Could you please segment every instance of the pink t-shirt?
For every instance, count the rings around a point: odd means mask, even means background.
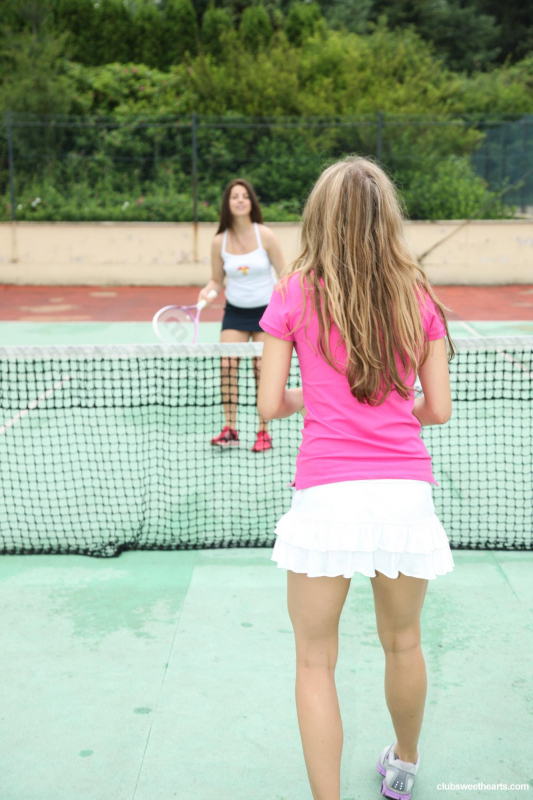
[[[430,456],[420,436],[421,424],[412,413],[414,405],[414,389],[405,400],[394,389],[380,406],[369,406],[352,396],[346,376],[336,371],[323,359],[318,350],[318,321],[308,299],[307,312],[294,334],[288,334],[300,320],[304,298],[299,282],[299,273],[292,273],[282,293],[277,286],[259,324],[264,331],[278,338],[293,341],[301,370],[304,404],[307,410],[303,423],[303,435],[296,462],[296,477],[291,485],[298,489],[334,482],[370,479],[410,479],[426,481],[438,486],[433,476]],[[447,333],[431,298],[426,294],[426,303],[419,297],[423,325],[429,340],[443,338]],[[340,366],[345,364],[347,352],[336,325],[332,324],[330,332],[331,353]],[[411,372],[406,384],[413,386],[415,377]]]

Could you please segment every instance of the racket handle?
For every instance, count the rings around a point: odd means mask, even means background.
[[[203,310],[207,304],[207,300],[203,299],[197,304],[198,311],[199,310]],[[212,289],[208,294],[208,298],[212,299],[217,296],[218,292],[216,290]]]

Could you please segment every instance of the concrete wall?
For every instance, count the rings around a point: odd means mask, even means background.
[[[94,223],[0,223],[0,283],[14,284],[87,285],[204,285],[210,278],[210,247],[217,225],[212,223]],[[461,221],[428,222],[407,222],[405,231],[417,257],[435,244],[454,233],[424,259],[423,264],[430,282],[436,285],[443,284],[487,285],[533,283],[533,221],[524,220],[474,221],[461,228]],[[267,223],[275,232],[287,262],[297,256],[300,226],[296,223]]]

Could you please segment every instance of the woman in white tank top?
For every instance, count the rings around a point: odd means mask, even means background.
[[[265,335],[259,325],[259,321],[269,303],[274,286],[284,265],[280,246],[272,230],[262,223],[262,213],[252,185],[244,179],[233,179],[224,190],[219,227],[212,243],[212,279],[199,293],[198,300],[204,299],[209,303],[208,293],[212,290],[220,292],[226,279],[226,303],[220,342],[248,342],[251,337],[254,342],[264,341]],[[237,403],[239,358],[222,358],[221,375],[221,385],[225,419],[226,423],[221,432],[210,441],[212,445],[222,447],[238,446],[239,442],[237,427]],[[268,429],[268,422],[259,416],[256,440],[252,448],[253,453],[271,449],[272,442]],[[252,358],[257,392],[261,358]]]

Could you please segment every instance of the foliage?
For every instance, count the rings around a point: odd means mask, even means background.
[[[289,42],[296,47],[302,46],[315,33],[323,19],[318,3],[295,2],[291,7],[286,19],[284,29]]]
[[[13,32],[18,33],[24,31],[31,32],[35,37],[38,33],[42,33],[52,22],[52,17],[50,0],[3,0],[2,7],[2,15],[1,20],[2,24],[8,26]]]
[[[402,193],[411,219],[443,220],[448,219],[466,219],[475,215],[476,219],[510,218],[514,216],[514,208],[507,206],[497,192],[489,191],[485,181],[475,175],[468,158],[452,156],[436,164],[432,172],[413,172],[408,187],[403,189]]]
[[[244,47],[248,50],[255,53],[262,48],[268,47],[272,38],[273,30],[268,15],[263,6],[250,6],[244,12],[241,18],[239,29],[240,38]]]
[[[503,2],[499,0],[470,0],[470,4],[479,11],[494,18],[498,27],[498,38],[499,54],[496,62],[502,63],[519,61],[531,54],[533,47],[533,4],[526,2]]]
[[[221,37],[224,32],[232,29],[233,27],[231,16],[227,10],[211,5],[205,12],[202,19],[201,38],[203,50],[213,56],[217,56],[220,51],[221,45]]]
[[[27,221],[146,221],[187,222],[193,218],[193,200],[190,186],[180,192],[171,180],[167,186],[160,181],[142,185],[131,181],[120,190],[110,188],[105,180],[96,184],[80,182],[68,186],[58,186],[55,177],[50,176],[45,180],[40,179],[29,185],[17,195],[17,219]],[[272,221],[297,221],[301,218],[299,204],[289,200],[272,203],[262,203],[262,209],[265,219]],[[198,205],[198,217],[200,221],[214,222],[219,220],[221,193],[202,192]],[[7,190],[0,200],[0,221],[9,220],[11,215],[9,194]]]
[[[471,113],[495,115],[505,113],[520,114],[531,113],[532,109],[533,85],[533,53],[522,61],[507,68],[494,69],[486,73],[477,73],[467,80],[459,82],[456,102],[459,107]]]
[[[97,15],[93,0],[56,0],[53,7],[54,27],[60,33],[68,33],[69,56],[75,61],[88,64],[98,64],[98,52],[94,45],[97,34]]]
[[[329,26],[333,29],[340,29],[350,32],[361,34],[366,34],[370,31],[369,22],[374,0],[320,0],[320,7],[326,19]]]
[[[410,28],[440,56],[448,69],[469,74],[487,70],[498,64],[516,63],[531,54],[533,47],[533,5],[529,3],[502,3],[497,0],[352,0],[253,0],[177,0],[2,0],[2,21],[16,31],[29,30],[35,34],[44,27],[53,34],[68,30],[71,35],[71,56],[78,62],[94,66],[117,61],[144,63],[162,69],[181,62],[187,51],[194,57],[198,47],[197,27],[203,24],[207,11],[222,12],[217,18],[213,13],[207,17],[242,31],[249,47],[248,17],[263,14],[275,32],[284,29],[289,42],[298,47],[321,31],[324,36],[327,28],[370,36],[378,25],[383,24],[396,35]],[[216,56],[212,38],[207,25],[205,41],[205,50]],[[146,52],[138,39],[141,30],[148,41]],[[167,36],[163,46],[154,46],[165,31]]]
[[[22,113],[29,112],[44,114],[68,113],[72,105],[74,93],[73,80],[66,74],[63,59],[66,44],[67,34],[62,34],[56,38],[52,38],[45,32],[34,34],[29,30],[23,30],[17,33],[10,29],[4,29],[4,37],[0,54],[0,67],[4,76],[0,89],[0,110]]]
[[[197,55],[199,34],[195,11],[191,0],[167,0],[164,12],[164,28],[163,51],[160,65],[163,69],[174,64],[179,64],[185,57],[187,53],[193,56]]]
[[[288,13],[309,13],[314,22],[311,34],[293,43],[286,30],[272,25],[262,6],[241,8],[234,2],[204,10],[200,42],[196,36],[182,54],[168,54],[159,42],[172,35],[175,46],[187,46],[175,33],[193,9],[190,0],[170,0],[160,9],[147,0],[132,0],[119,8],[118,0],[102,0],[100,20],[129,19],[130,46],[143,61],[87,66],[71,59],[78,41],[72,32],[80,20],[90,20],[85,0],[52,0],[70,22],[60,34],[50,35],[50,14],[32,20],[13,15],[0,44],[0,111],[57,115],[19,121],[13,128],[17,202],[21,219],[192,219],[192,111],[199,115],[197,134],[199,219],[215,219],[223,188],[236,175],[250,179],[257,189],[267,219],[297,219],[312,184],[326,165],[350,152],[379,158],[402,188],[412,218],[462,217],[487,200],[498,186],[486,187],[470,165],[485,136],[486,123],[472,115],[529,114],[533,91],[533,55],[519,63],[468,76],[451,72],[428,44],[409,25],[393,32],[383,19],[368,35],[326,29],[317,5],[295,4]],[[0,197],[9,195],[4,127],[0,127]],[[506,216],[512,211],[496,199],[486,212],[490,216]],[[164,70],[155,64],[163,52],[173,63]],[[508,151],[516,167],[521,165],[518,145]],[[268,14],[288,12],[281,1]],[[209,120],[209,127],[202,125],[202,115],[218,115]],[[159,19],[159,30],[149,21]],[[174,33],[167,22],[174,18]],[[236,28],[231,19],[243,20]]]
[[[190,221],[193,216],[193,201],[190,186],[184,188],[172,179],[166,183],[161,179],[143,184],[136,179],[132,181],[125,180],[122,188],[112,187],[105,178],[90,185],[87,181],[61,185],[53,174],[48,178],[35,180],[17,194],[17,219],[22,220],[74,221]],[[513,218],[514,208],[508,206],[474,174],[467,160],[452,157],[437,166],[433,173],[413,173],[409,188],[400,187],[410,218],[431,220],[476,218],[481,219]],[[260,201],[266,221],[299,221],[305,197],[293,198],[281,194],[283,187],[276,187],[280,193],[278,200]],[[198,220],[218,222],[220,211],[221,188],[200,191],[198,207]],[[0,220],[8,220],[10,216],[9,192],[6,188],[0,207]],[[254,184],[265,188],[259,173]],[[475,213],[484,207],[482,214]]]
[[[156,68],[160,66],[165,37],[165,30],[163,17],[156,4],[150,0],[145,0],[139,6],[133,18],[133,47],[134,59],[137,63]]]
[[[123,117],[142,114],[155,115],[173,115],[178,116],[183,113],[189,113],[189,109],[194,107],[194,99],[191,95],[189,73],[185,70],[173,67],[167,73],[144,65],[126,64],[111,64],[100,67],[88,68],[74,63],[67,65],[66,74],[74,83],[76,94],[70,111],[75,114],[88,114],[106,117],[111,115],[119,119]]]
[[[375,22],[381,18],[385,19],[392,30],[401,30],[407,26],[412,27],[423,40],[433,45],[437,53],[444,58],[448,68],[459,71],[469,71],[482,68],[493,62],[500,52],[498,41],[500,31],[493,16],[481,13],[480,8],[473,2],[464,3],[460,0],[441,0],[429,3],[422,0],[373,0],[372,9],[368,19]]]
[[[122,0],[98,0],[95,4],[96,13],[95,22],[95,35],[91,44],[94,49],[94,63],[118,62],[127,61],[134,46],[133,28],[130,15]]]

